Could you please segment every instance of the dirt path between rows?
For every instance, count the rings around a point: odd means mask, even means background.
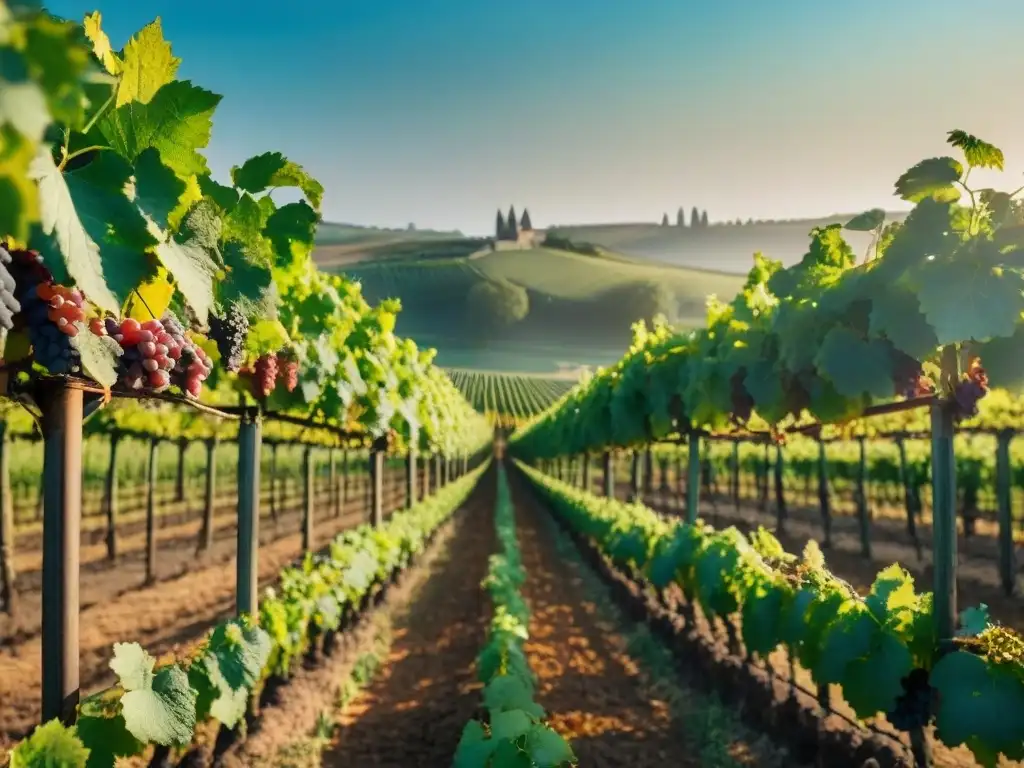
[[[484,642],[492,606],[481,585],[490,555],[497,549],[494,527],[495,475],[493,469],[484,477],[469,509],[459,517],[444,553],[432,564],[432,573],[407,610],[394,618],[390,651],[377,678],[344,710],[334,740],[322,755],[324,768],[371,766],[386,768],[441,768],[450,764],[465,723],[475,715],[480,702],[480,686],[476,678],[475,659]]]
[[[600,615],[599,609],[586,590],[577,564],[560,557],[543,518],[544,512],[523,485],[516,483],[512,489],[517,509],[517,530],[527,576],[523,591],[531,610],[530,638],[525,647],[531,667],[538,678],[538,701],[549,714],[551,727],[569,739],[582,767],[596,768],[664,766],[669,763],[684,767],[701,765],[685,737],[681,724],[674,722],[668,703],[649,690],[616,627]]]
[[[137,588],[111,599],[103,599],[96,590],[114,589],[118,579],[130,579],[131,565],[106,574],[111,581],[83,583],[83,601],[93,601],[80,615],[80,669],[83,694],[90,693],[112,683],[114,679],[107,666],[114,642],[137,641],[155,657],[178,654],[205,635],[212,625],[234,613],[235,595],[235,559],[232,551],[224,561],[192,568],[171,579],[147,588]],[[40,708],[41,640],[37,635],[0,650],[0,754],[38,721]],[[259,576],[261,588],[274,582],[283,568],[297,558],[301,549],[301,538],[298,532],[276,534],[268,525],[263,532],[259,554]],[[315,530],[317,547],[324,545],[340,531],[365,520],[365,511],[357,505],[352,513],[320,522]],[[171,563],[176,559],[168,549],[160,555]],[[193,546],[184,553],[186,559],[192,557]]]

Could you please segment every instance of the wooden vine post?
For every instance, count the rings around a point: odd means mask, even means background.
[[[690,431],[688,438],[688,457],[686,494],[686,521],[691,524],[696,522],[699,515],[700,491],[701,452],[699,435],[694,431]]]
[[[79,644],[79,606],[83,392],[62,382],[38,382],[36,400],[41,410],[44,447],[43,481],[47,490],[44,497],[41,643],[42,649],[42,723],[57,718],[67,726],[74,722],[80,695]]]
[[[785,530],[785,525],[788,515],[784,484],[785,464],[785,459],[783,449],[781,444],[776,444],[776,457],[774,471],[774,491],[776,502],[776,525],[778,533],[783,534]]]
[[[189,442],[184,438],[180,438],[177,442],[178,453],[174,500],[179,503],[185,501],[185,474],[186,464],[185,459]]]
[[[602,469],[604,489],[604,497],[611,499],[615,497],[615,466],[614,455],[611,450],[606,450],[603,455],[603,465]]]
[[[417,453],[414,447],[410,446],[405,463],[405,472],[406,494],[405,505],[406,509],[413,507],[417,501],[417,468],[418,466]]]
[[[858,467],[856,481],[856,494],[857,514],[861,545],[861,553],[864,558],[870,560],[872,556],[870,521],[870,512],[868,503],[867,476],[866,438],[861,435],[858,439],[859,448]]]
[[[422,498],[424,499],[428,497],[431,492],[430,468],[431,464],[429,455],[425,454],[420,460],[422,477]]]
[[[273,441],[270,445],[271,457],[269,472],[269,491],[270,515],[273,522],[276,526],[278,522],[278,495],[277,491],[278,485],[278,449],[279,445],[277,441]]]
[[[584,452],[581,459],[582,465],[582,474],[581,485],[583,490],[588,493],[590,492],[592,486],[591,477],[591,459],[589,453]]]
[[[438,453],[434,455],[433,480],[433,484],[434,492],[436,493],[440,491],[442,487],[442,477],[441,468],[443,459],[442,454]]]
[[[730,469],[730,479],[731,481],[730,490],[734,505],[737,511],[740,509],[740,445],[738,440],[734,440],[732,444],[732,455]]]
[[[348,501],[348,497],[350,473],[349,453],[347,449],[343,449],[342,454],[341,481],[341,502],[342,506],[346,505]]]
[[[332,514],[335,519],[341,515],[340,497],[338,485],[338,478],[336,462],[336,452],[333,447],[329,449],[329,469],[328,473],[329,497],[329,501],[332,508]]]
[[[16,613],[16,603],[14,553],[14,539],[15,529],[14,525],[13,502],[10,485],[9,450],[10,444],[7,433],[7,422],[0,419],[0,608],[9,616],[14,617]]]
[[[641,500],[642,488],[642,457],[639,451],[634,450],[632,453],[630,479],[630,494],[628,499],[630,503],[637,503]]]
[[[770,495],[769,491],[771,474],[770,445],[765,442],[762,466],[760,492],[761,513],[767,514],[769,510],[769,501]]]
[[[157,548],[156,533],[156,493],[158,481],[158,458],[159,438],[150,438],[147,471],[146,516],[146,546],[145,569],[145,584],[152,584],[155,580],[156,552]]]
[[[998,532],[1000,580],[1004,592],[1008,597],[1015,592],[1016,568],[1013,534],[1012,499],[1012,485],[1010,455],[1010,444],[1014,432],[1008,428],[999,432],[997,436],[996,471],[996,486],[998,509]]]
[[[831,497],[828,472],[826,443],[819,438],[818,443],[818,491],[819,507],[822,521],[824,538],[822,548],[832,548],[832,528]]]
[[[905,442],[902,437],[898,437],[896,441],[899,457],[899,467],[900,483],[902,487],[904,496],[904,505],[906,513],[907,531],[914,545],[919,562],[923,559],[923,548],[917,532],[916,523],[916,494],[912,487],[908,465]]]
[[[216,503],[217,461],[218,438],[214,437],[205,440],[206,454],[206,469],[204,505],[200,544],[199,549],[207,552],[213,546],[214,532],[214,515]]]
[[[104,492],[104,504],[106,519],[106,531],[105,535],[106,551],[106,557],[108,561],[113,562],[117,559],[117,533],[118,501],[118,482],[117,465],[118,449],[121,443],[122,434],[115,429],[110,436],[110,449]]]
[[[302,547],[303,552],[311,552],[314,548],[315,532],[314,528],[315,524],[314,517],[315,493],[314,483],[315,471],[315,464],[312,445],[305,445],[303,452],[303,474],[304,478],[303,489]]]
[[[259,528],[260,465],[262,434],[262,422],[259,411],[255,409],[247,409],[243,414],[239,424],[238,439],[237,515],[236,610],[237,615],[255,614],[258,606],[258,562]]]
[[[644,453],[644,459],[642,475],[643,479],[643,493],[645,498],[649,497],[653,494],[654,472],[654,460],[652,447],[648,446]]]
[[[371,488],[371,523],[376,528],[380,528],[383,524],[383,486],[384,464],[386,445],[386,439],[378,438],[372,445],[369,456]]]
[[[955,426],[952,404],[943,399],[931,405],[931,418],[932,434],[931,457],[933,493],[934,610],[936,629],[941,644],[949,644],[954,635],[957,612],[957,583],[956,578],[957,552],[956,497],[956,483],[954,441]],[[944,365],[944,371],[950,370],[950,366]],[[944,359],[949,357],[948,352],[944,351]]]

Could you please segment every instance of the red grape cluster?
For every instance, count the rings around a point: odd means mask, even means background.
[[[293,392],[298,385],[299,377],[299,362],[294,350],[287,349],[278,353],[277,358],[278,367],[280,371],[280,375],[283,379],[285,388],[289,392]]]
[[[989,382],[988,377],[978,358],[971,358],[966,376],[957,383],[954,389],[954,399],[957,416],[962,419],[976,416],[978,412],[978,402],[989,390]]]
[[[278,360],[276,355],[263,355],[256,360],[253,371],[253,380],[254,396],[261,398],[266,398],[274,391],[279,374]]]
[[[212,370],[212,363],[204,350],[185,335],[185,330],[175,316],[168,313],[160,320],[154,319],[142,322],[131,318],[120,320],[108,318],[102,322],[94,321],[91,325],[92,331],[98,335],[110,335],[123,349],[121,383],[129,389],[157,393],[165,392],[172,384],[180,387],[187,395],[198,398],[202,385]]]

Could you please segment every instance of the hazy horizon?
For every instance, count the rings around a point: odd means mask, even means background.
[[[892,183],[906,168],[926,157],[946,154],[946,131],[962,128],[1002,147],[1007,155],[1006,189],[1024,172],[1024,106],[1016,98],[1024,6],[1019,0],[988,0],[983,14],[949,0],[890,2],[862,0],[855,13],[839,4],[791,0],[779,8],[754,0],[698,4],[684,0],[595,1],[562,7],[530,0],[507,6],[475,0],[383,0],[370,4],[307,2],[282,9],[263,0],[82,2],[61,0],[46,4],[54,13],[76,19],[98,8],[115,49],[157,15],[182,64],[179,76],[223,95],[207,156],[218,178],[250,155],[276,149],[308,168],[325,185],[324,220],[373,226],[489,233],[498,207],[528,207],[535,226],[653,221],[697,205],[713,220],[820,218],[833,212],[904,208],[892,195]],[[978,174],[974,181],[983,184],[996,174]]]

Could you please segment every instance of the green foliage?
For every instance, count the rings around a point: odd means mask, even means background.
[[[778,541],[763,528],[748,538],[734,528],[718,532],[699,519],[694,525],[663,517],[644,506],[600,498],[523,466],[530,481],[570,527],[591,541],[622,570],[643,572],[658,590],[676,583],[688,601],[697,601],[707,616],[739,621],[744,647],[763,656],[783,645],[820,686],[834,683],[860,719],[891,711],[903,690],[901,680],[916,668],[930,671],[930,682],[939,694],[935,712],[936,736],[948,746],[966,745],[984,766],[995,766],[999,755],[1018,761],[1024,754],[1024,640],[1003,628],[991,625],[984,609],[967,612],[961,622],[969,629],[971,648],[940,656],[931,593],[916,593],[912,576],[897,564],[880,571],[865,598],[827,570],[821,552],[812,541],[799,557],[785,553]]]
[[[491,596],[494,610],[487,642],[478,657],[478,677],[484,685],[483,702],[488,714],[487,724],[472,719],[464,727],[453,762],[454,768],[497,768],[514,765],[526,768],[556,768],[577,762],[567,741],[544,723],[545,712],[534,700],[534,679],[522,646],[528,638],[529,610],[519,590],[526,579],[515,529],[514,509],[504,467],[499,465],[495,521],[500,547],[499,553],[491,556],[488,574],[483,584]]]

